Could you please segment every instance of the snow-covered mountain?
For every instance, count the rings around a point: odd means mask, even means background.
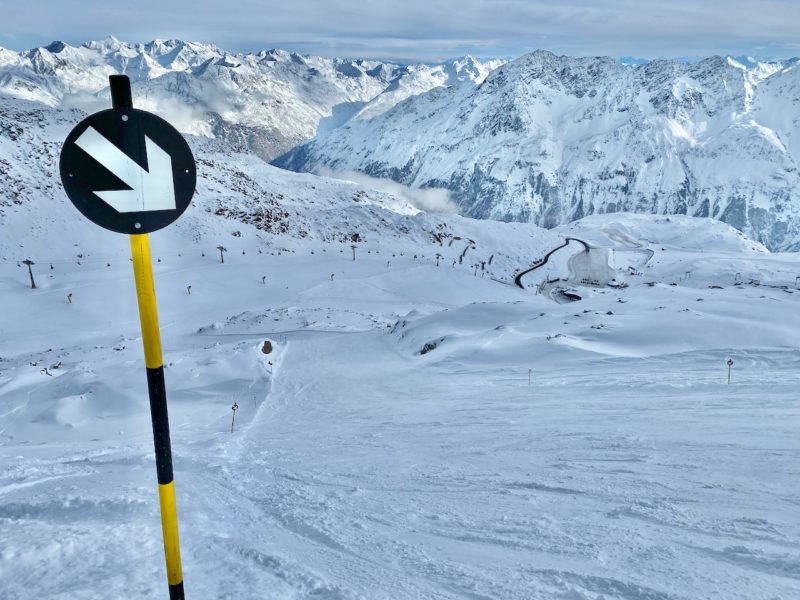
[[[275,168],[251,153],[235,152],[223,140],[187,135],[198,166],[197,193],[185,215],[174,226],[178,246],[193,245],[211,249],[221,243],[233,251],[259,242],[278,252],[350,252],[353,244],[361,252],[387,252],[389,256],[410,250],[421,260],[435,261],[435,256],[471,272],[477,263],[486,263],[480,273],[510,283],[514,273],[545,247],[557,244],[557,235],[532,225],[484,222],[455,215],[438,215],[421,212],[405,199],[355,183]],[[15,263],[27,257],[44,262],[87,260],[117,243],[119,236],[103,230],[79,216],[67,198],[57,173],[61,143],[73,126],[85,116],[81,110],[56,108],[0,96],[0,221],[0,262]]]
[[[164,116],[186,134],[216,140],[221,153],[252,153],[268,161],[285,152],[275,164],[298,171],[359,171],[419,187],[447,187],[464,215],[508,221],[529,221],[548,227],[603,212],[673,213],[713,217],[732,225],[773,249],[800,249],[797,158],[800,154],[800,72],[795,61],[763,63],[748,57],[711,58],[692,64],[668,60],[632,65],[608,58],[567,58],[540,51],[503,65],[500,61],[480,62],[470,57],[435,65],[411,65],[305,56],[278,50],[237,55],[208,44],[166,39],[132,45],[111,37],[75,47],[59,42],[21,53],[0,49],[0,98],[23,111],[42,105],[62,109],[54,118],[75,121],[79,116],[108,106],[107,78],[110,73],[124,72],[132,79],[137,106]],[[26,125],[6,117],[6,136]],[[7,200],[24,192],[10,186],[3,195]],[[56,153],[58,140],[51,136],[47,152]]]
[[[367,114],[321,135],[277,160],[276,164],[296,170],[355,170],[419,187],[442,187],[450,189],[463,214],[481,218],[528,221],[551,227],[591,214],[622,211],[707,216],[727,222],[773,249],[800,249],[800,70],[795,59],[784,63],[761,63],[748,59],[712,57],[693,64],[663,60],[629,66],[610,58],[569,58],[538,50],[492,71],[480,86],[439,87],[412,97],[379,114]]]
[[[131,78],[138,107],[163,115],[185,133],[221,138],[234,149],[251,151],[268,160],[313,137],[318,130],[330,130],[360,111],[373,116],[390,108],[397,102],[435,87],[463,82],[480,82],[500,61],[481,63],[470,56],[436,65],[402,65],[374,61],[325,58],[273,50],[244,54],[229,53],[213,45],[175,40],[156,40],[143,44],[128,44],[111,37],[75,47],[57,41],[47,46],[17,53],[0,48],[0,95],[62,107],[77,107],[90,112],[108,106],[108,75],[122,72]]]

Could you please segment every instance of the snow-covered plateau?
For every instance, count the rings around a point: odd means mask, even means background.
[[[161,322],[186,596],[194,599],[457,600],[792,600],[800,597],[800,350],[800,254],[776,252],[717,219],[678,215],[596,214],[546,230],[526,221],[510,223],[422,212],[402,198],[358,183],[277,169],[227,137],[187,134],[198,164],[198,195],[180,221],[150,236]],[[0,600],[95,600],[167,597],[147,388],[128,239],[91,225],[68,201],[58,180],[59,146],[85,109],[2,92],[0,101]],[[134,84],[135,103],[151,82]],[[19,59],[0,52],[0,65]]]

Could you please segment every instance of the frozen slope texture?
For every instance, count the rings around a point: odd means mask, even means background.
[[[452,190],[463,214],[479,218],[533,222],[549,228],[595,213],[631,212],[701,216],[723,220],[774,249],[800,249],[800,70],[794,60],[783,64],[746,64],[715,56],[691,65],[663,60],[633,67],[608,58],[569,58],[538,50],[494,70],[480,86],[437,88],[403,101],[384,113],[349,122],[278,159],[277,164],[296,170],[356,170],[420,187],[445,187]]]

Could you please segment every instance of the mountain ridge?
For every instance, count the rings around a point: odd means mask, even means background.
[[[296,170],[326,169],[362,172],[416,187],[441,187],[450,190],[462,213],[471,217],[534,222],[548,228],[597,213],[626,211],[716,217],[776,250],[800,249],[800,205],[798,167],[800,152],[800,74],[795,63],[744,65],[729,57],[713,56],[695,63],[659,60],[640,65],[624,65],[609,57],[572,58],[538,50],[493,70],[481,84],[467,88],[439,88],[408,98],[383,113],[326,132],[274,161],[279,166]]]
[[[462,57],[434,65],[394,63],[359,59],[354,60],[306,55],[275,49],[246,53],[232,53],[211,44],[171,39],[132,44],[110,37],[73,46],[60,41],[18,53],[0,48],[0,94],[53,107],[76,107],[90,113],[108,104],[108,75],[119,73],[129,75],[138,107],[157,113],[175,123],[183,133],[226,139],[236,151],[252,151],[267,161],[314,136],[321,123],[336,124],[367,106],[371,115],[378,114],[404,98],[437,86],[479,81],[500,61],[481,62],[471,57]]]

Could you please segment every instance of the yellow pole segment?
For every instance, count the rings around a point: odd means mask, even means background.
[[[178,585],[183,582],[179,541],[174,481],[167,484],[158,486],[161,512],[165,556],[168,582],[170,586]]]
[[[144,234],[130,236],[134,272],[145,357],[146,367],[154,369],[163,366],[162,354],[157,309],[149,241],[149,236]]]

